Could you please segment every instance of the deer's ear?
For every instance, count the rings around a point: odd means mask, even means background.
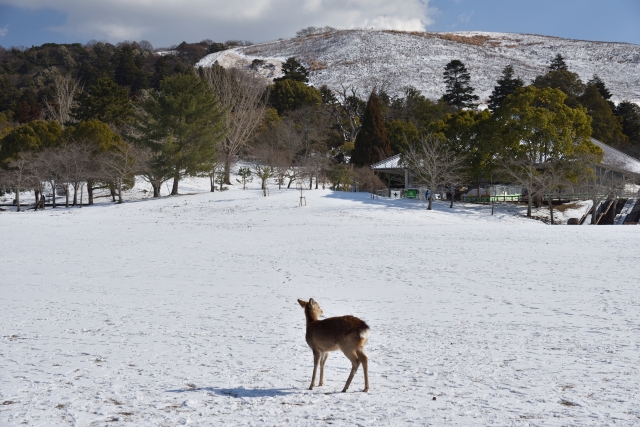
[[[309,301],[309,304],[313,306],[313,305],[317,305],[317,304],[313,298],[312,297]]]
[[[300,305],[300,306],[304,308],[307,304],[308,303],[300,299],[299,299],[297,300]]]

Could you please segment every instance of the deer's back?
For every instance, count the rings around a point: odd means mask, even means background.
[[[347,341],[352,341],[357,342],[368,339],[369,326],[359,318],[349,315],[346,316],[334,317],[312,322],[307,329],[306,339],[308,343],[312,348],[317,347],[323,351],[329,351],[336,350]]]

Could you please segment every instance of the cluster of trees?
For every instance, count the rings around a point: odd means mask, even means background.
[[[160,82],[165,78],[188,72],[196,62],[206,55],[234,46],[250,44],[248,42],[232,41],[217,43],[210,40],[204,40],[198,43],[182,43],[163,50],[161,55],[154,53],[154,47],[147,41],[125,41],[116,45],[93,40],[85,44],[61,44],[49,43],[29,48],[13,47],[8,50],[0,46],[0,112],[10,120],[21,124],[29,121],[50,118],[45,105],[55,102],[55,79],[61,76],[71,76],[78,85],[86,90],[90,89],[100,81],[109,80],[126,90],[129,97],[135,100],[144,89],[159,89]]]
[[[33,189],[40,193],[45,185],[87,190],[90,204],[95,188],[109,188],[115,200],[138,174],[150,183],[155,197],[164,183],[172,180],[171,194],[177,194],[179,181],[186,175],[209,176],[213,192],[232,184],[231,167],[239,155],[254,165],[243,169],[241,182],[259,178],[266,196],[269,181],[288,187],[318,188],[329,184],[336,188],[382,188],[382,182],[368,169],[371,164],[398,153],[433,189],[487,181],[516,181],[532,192],[539,192],[541,183],[524,185],[529,172],[548,177],[552,171],[565,170],[564,176],[575,180],[579,173],[571,169],[579,156],[601,157],[600,150],[589,141],[591,135],[617,147],[640,147],[640,110],[630,101],[614,105],[604,82],[596,76],[584,85],[559,55],[550,63],[549,72],[526,86],[510,66],[506,67],[488,101],[488,109],[480,111],[469,72],[461,61],[453,60],[444,69],[446,91],[440,100],[427,99],[416,89],[408,86],[400,96],[391,96],[380,86],[365,94],[350,86],[315,88],[309,84],[309,70],[292,57],[283,64],[283,76],[268,85],[250,70],[226,70],[219,66],[196,70],[191,65],[204,54],[245,42],[203,43],[174,45],[168,54],[156,55],[148,42],[126,42],[115,46],[97,42],[81,45],[45,45],[27,50],[0,51],[0,84],[10,88],[0,94],[0,165],[5,189]],[[445,163],[448,173],[425,173],[427,154]],[[69,160],[79,156],[85,159],[73,174],[69,172]],[[81,129],[101,129],[100,138]],[[55,165],[41,166],[46,159],[59,159]],[[322,31],[312,28],[301,37]],[[16,174],[27,177],[16,182]]]

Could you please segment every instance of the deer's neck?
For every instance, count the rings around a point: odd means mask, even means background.
[[[305,312],[306,322],[307,329],[311,323],[316,321],[318,320],[317,317],[312,314]]]

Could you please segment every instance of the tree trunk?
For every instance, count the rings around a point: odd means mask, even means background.
[[[68,184],[64,183],[63,186],[65,193],[65,208],[68,208],[69,206],[69,188]]]
[[[432,189],[430,188],[429,187],[429,191],[428,208],[426,209],[431,210],[432,210],[433,202],[432,204],[433,198],[433,194],[434,194]]]
[[[209,175],[210,181],[210,192],[215,192],[216,188],[215,187],[215,174],[211,174]]]
[[[35,210],[37,211],[39,209],[40,203],[39,192],[38,190],[34,190],[35,198]]]
[[[315,180],[315,188],[317,191],[318,187],[318,176],[316,173]]]
[[[548,198],[548,199],[550,214],[550,220],[552,225],[554,225],[554,214],[553,209],[552,198],[550,194]]]
[[[80,208],[82,208],[83,198],[83,192],[84,186],[85,185],[81,184],[80,202]]]
[[[122,179],[119,179],[118,182],[118,203],[121,204],[123,203],[122,192]]]
[[[313,175],[311,175],[310,178],[310,183],[309,190],[311,190],[313,186]]]
[[[231,157],[229,154],[225,159],[224,170],[224,184],[231,185],[230,178]]]
[[[597,208],[596,210],[598,200],[594,198],[593,201],[592,210],[591,221],[591,225],[596,225],[597,215]]]
[[[153,197],[155,198],[160,196],[160,194],[161,184],[152,182],[153,193]]]
[[[73,197],[73,201],[72,206],[76,206],[77,205],[77,201],[78,185],[80,184],[76,183],[73,186],[74,192]]]
[[[93,193],[94,188],[93,187],[93,181],[88,180],[87,182],[88,200],[88,205],[92,205],[94,204]]]
[[[115,183],[112,183],[109,187],[111,196],[112,198],[112,202],[116,203],[116,196],[115,187]]]
[[[20,190],[19,186],[18,186],[15,191],[16,191],[17,210],[17,212],[21,212],[20,203]]]
[[[55,208],[57,207],[56,200],[56,189],[55,182],[56,181],[52,180],[48,183],[50,183],[52,190],[52,207]]]
[[[178,195],[178,187],[180,176],[178,171],[177,170],[174,174],[173,183],[171,194],[172,195]]]
[[[292,182],[293,182],[294,178],[290,178],[287,186],[287,189],[289,189]]]
[[[530,191],[529,190],[528,198],[527,217],[529,217],[529,219],[532,215],[532,204],[533,200],[532,199],[532,195]]]

